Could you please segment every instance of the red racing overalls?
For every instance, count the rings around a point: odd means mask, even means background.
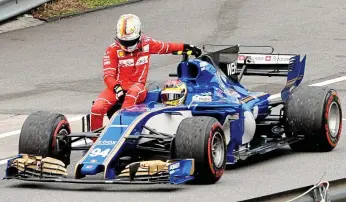
[[[145,87],[147,79],[149,67],[150,54],[168,54],[174,51],[183,51],[184,47],[184,43],[173,43],[158,41],[146,36],[142,36],[139,46],[140,48],[131,53],[124,52],[117,42],[110,45],[107,49],[103,59],[103,67],[104,81],[107,87],[100,94],[95,101],[91,109],[91,130],[95,130],[101,128],[103,125],[103,119],[108,110],[118,101],[114,89],[115,85],[120,84],[124,91],[127,91],[121,108],[126,108],[142,102],[146,99],[147,91]]]

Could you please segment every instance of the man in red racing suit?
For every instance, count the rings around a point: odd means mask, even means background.
[[[174,43],[159,41],[153,39],[147,36],[141,35],[136,50],[129,52],[123,49],[123,45],[116,41],[108,47],[103,58],[103,66],[104,82],[107,86],[96,99],[91,109],[91,131],[101,128],[103,125],[103,118],[105,113],[118,101],[121,96],[125,96],[124,101],[122,105],[122,109],[132,106],[145,100],[147,94],[147,90],[145,87],[149,68],[150,54],[168,54],[174,51],[181,51],[192,50],[196,56],[201,55],[201,50],[198,48],[192,45],[180,43]]]

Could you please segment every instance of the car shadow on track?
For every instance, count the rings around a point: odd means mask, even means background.
[[[232,165],[228,165],[226,166],[226,170],[233,170],[251,166],[253,166],[257,165],[261,163],[268,163],[268,161],[272,161],[278,158],[289,155],[293,155],[294,153],[291,149],[287,148],[288,149],[284,148],[276,150],[265,154],[259,155],[255,155],[250,157],[245,160],[239,160],[236,164]]]
[[[81,185],[81,183],[79,186],[74,184],[74,185],[69,184],[69,186],[66,186],[66,184],[58,184],[54,185],[43,183],[38,184],[32,183],[22,182],[24,183],[20,183],[12,185],[7,186],[7,188],[9,188],[28,189],[47,190],[66,191],[90,192],[145,192],[149,192],[153,193],[157,192],[162,193],[166,193],[178,191],[183,188],[170,185],[158,185],[163,187],[157,187],[149,186],[143,187],[143,185],[137,185],[139,186],[131,185],[120,186],[118,185],[100,185],[98,186],[85,184]]]

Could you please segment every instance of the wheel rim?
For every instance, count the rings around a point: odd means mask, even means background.
[[[334,138],[336,137],[339,131],[340,121],[340,112],[339,107],[336,102],[332,102],[332,103],[329,108],[328,119],[328,128],[329,126],[330,135]]]
[[[68,133],[67,129],[63,128],[59,130],[58,135],[58,136],[61,135],[65,136],[69,134]]]
[[[213,161],[215,165],[215,166],[219,168],[223,166],[224,158],[224,154],[225,148],[223,142],[223,136],[218,132],[216,132],[213,137],[212,142],[212,155]]]
[[[58,133],[56,137],[56,144],[55,148],[54,148],[56,152],[60,151],[60,145],[61,147],[60,143],[66,143],[64,139],[66,138],[69,133],[68,133],[67,129],[63,128],[61,128]],[[66,146],[65,144],[64,146]]]

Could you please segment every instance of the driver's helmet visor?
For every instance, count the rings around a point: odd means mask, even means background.
[[[183,97],[184,96],[184,92],[177,90],[164,90],[166,91],[162,91],[161,94],[162,99],[164,102],[169,101],[177,100]]]
[[[137,38],[132,40],[125,40],[119,39],[117,36],[116,39],[122,46],[126,47],[130,47],[136,45],[139,41],[140,37]]]

